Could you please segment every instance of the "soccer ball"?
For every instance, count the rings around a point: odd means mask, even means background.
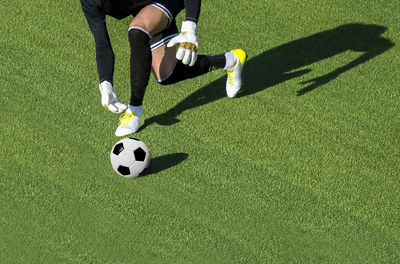
[[[113,147],[111,151],[110,156],[111,164],[114,170],[120,175],[127,178],[132,178],[136,177],[140,175],[149,167],[150,161],[150,153],[146,145],[141,141],[135,138],[124,138],[116,143]]]

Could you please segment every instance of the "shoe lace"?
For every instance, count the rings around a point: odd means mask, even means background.
[[[239,60],[238,58],[233,68],[227,71],[228,78],[229,80],[229,84],[233,85],[232,84],[232,73],[233,71],[237,66],[239,62]]]
[[[129,123],[134,116],[134,115],[131,111],[131,113],[126,112],[119,118],[120,122],[120,125],[123,126],[128,126]]]
[[[232,80],[231,71],[228,71],[227,73],[229,81],[229,84],[233,85],[232,84]]]

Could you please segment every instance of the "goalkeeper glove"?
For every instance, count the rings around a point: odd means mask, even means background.
[[[127,105],[124,104],[119,102],[114,92],[113,87],[111,83],[107,81],[104,81],[99,84],[99,88],[101,95],[101,102],[103,106],[104,107],[108,110],[114,113],[120,113],[126,109]]]
[[[197,59],[197,54],[198,44],[197,37],[196,32],[197,34],[197,27],[195,22],[189,21],[183,21],[181,28],[181,33],[177,36],[171,39],[166,47],[172,47],[180,43],[176,56],[177,60],[182,60],[183,64],[187,65],[192,66],[194,65]]]

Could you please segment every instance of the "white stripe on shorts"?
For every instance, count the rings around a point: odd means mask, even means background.
[[[167,43],[174,37],[178,36],[179,34],[177,33],[175,34],[173,34],[166,37],[155,43],[151,45],[151,49],[152,51]]]

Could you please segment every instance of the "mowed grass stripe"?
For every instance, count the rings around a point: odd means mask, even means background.
[[[154,161],[153,174],[129,182],[113,173],[107,155],[117,139],[113,135],[118,117],[100,108],[95,71],[93,41],[78,3],[41,2],[36,5],[13,1],[5,3],[9,16],[2,16],[7,35],[1,42],[7,67],[0,67],[1,77],[6,83],[6,93],[1,109],[1,130],[4,154],[1,158],[3,212],[0,218],[6,235],[0,242],[5,262],[88,262],[105,263],[114,262],[141,263],[145,262],[206,263],[317,262],[396,263],[398,259],[399,230],[397,204],[399,200],[398,186],[398,129],[395,120],[398,109],[398,92],[395,88],[397,46],[377,57],[346,72],[302,97],[296,97],[296,92],[303,88],[299,83],[328,73],[358,57],[359,53],[347,52],[293,70],[312,70],[301,75],[289,75],[280,83],[268,82],[268,78],[249,73],[247,79],[253,92],[232,101],[223,97],[223,73],[215,73],[171,87],[159,87],[151,80],[146,101],[149,125],[136,135],[149,145]],[[325,3],[317,8],[314,1],[279,3],[250,3],[246,12],[237,4],[229,13],[221,12],[225,4],[217,1],[204,4],[199,33],[202,50],[217,53],[237,46],[246,48],[250,55],[249,66],[254,69],[251,60],[276,47],[345,24],[356,22],[373,23],[386,26],[395,43],[398,38],[397,22],[380,12],[371,13],[366,5],[359,6],[359,12],[350,12],[351,3]],[[125,101],[129,97],[128,56],[125,21],[110,20],[112,37],[117,58],[116,77],[119,97]],[[181,121],[171,126],[159,126],[155,117],[165,112]],[[27,31],[12,30],[21,21],[26,21]],[[387,10],[387,3],[372,2],[376,10]],[[278,64],[259,57],[258,61],[273,66]],[[234,23],[233,17],[247,23]],[[23,245],[25,250],[18,252],[18,245]]]

